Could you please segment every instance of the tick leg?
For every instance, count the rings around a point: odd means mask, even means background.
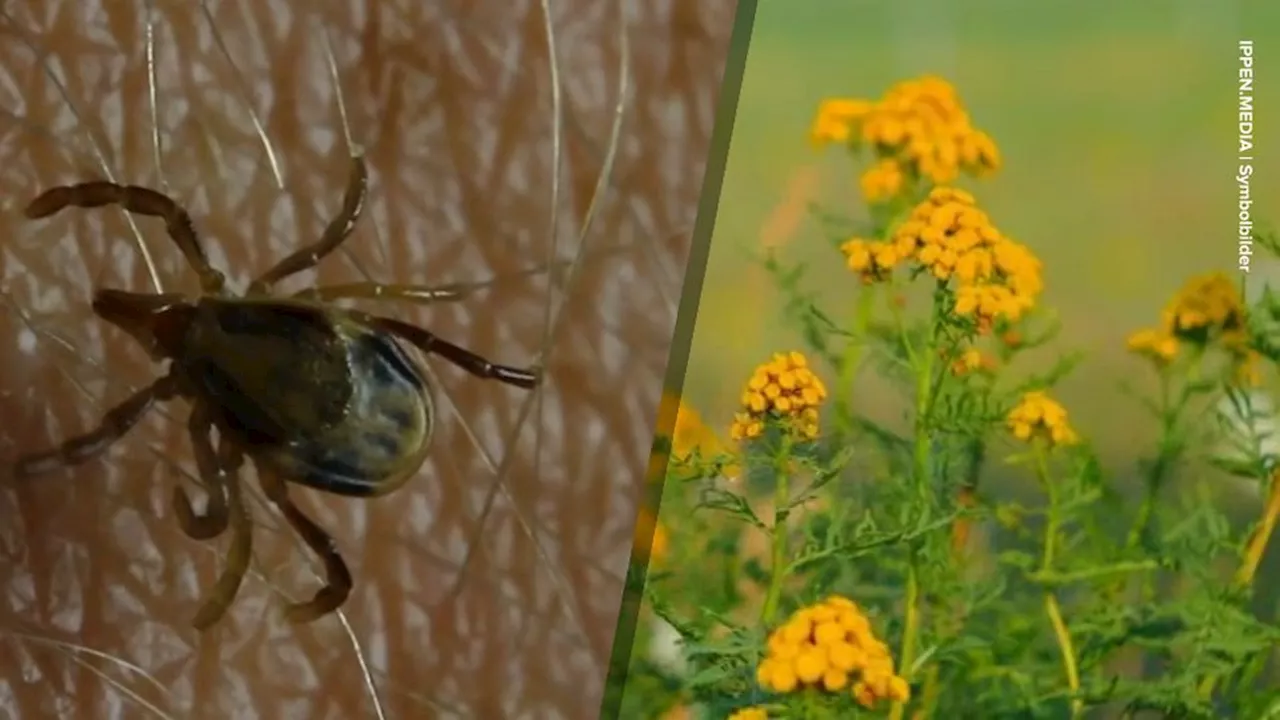
[[[96,181],[79,184],[55,187],[45,191],[29,203],[24,212],[28,219],[38,219],[50,216],[68,207],[95,208],[116,204],[131,213],[164,219],[168,233],[199,277],[203,290],[208,293],[220,292],[226,282],[223,274],[211,266],[188,213],[182,206],[166,195],[147,188],[104,181]]]
[[[353,313],[357,317],[368,324],[396,335],[413,344],[426,353],[438,355],[464,370],[480,378],[493,379],[519,388],[531,389],[537,385],[539,376],[535,370],[518,368],[493,363],[471,351],[447,341],[420,327],[394,319]]]
[[[50,450],[26,455],[18,459],[13,472],[18,479],[39,475],[61,468],[80,464],[98,456],[113,444],[121,439],[149,412],[156,402],[170,399],[176,392],[177,384],[173,376],[167,375],[158,379],[106,412],[98,427],[84,434],[67,440]]]
[[[331,537],[318,525],[298,509],[289,497],[287,485],[277,476],[260,470],[260,478],[265,494],[281,512],[289,524],[313,552],[317,554],[324,563],[326,574],[326,584],[309,601],[287,605],[285,609],[285,619],[292,623],[310,622],[338,609],[348,597],[353,584],[352,577],[345,562],[337,550]]]
[[[244,505],[238,472],[243,462],[243,456],[238,453],[220,463],[219,470],[227,474],[225,484],[228,506],[229,524],[232,531],[232,538],[224,569],[191,623],[197,630],[204,631],[220,620],[225,614],[236,596],[249,567],[252,553],[252,529],[250,519]]]
[[[248,294],[266,294],[272,285],[292,275],[315,267],[321,260],[339,247],[350,235],[363,210],[367,189],[367,170],[363,157],[357,155],[352,158],[350,173],[341,211],[327,226],[320,240],[285,257],[251,283]]]
[[[207,510],[202,514],[195,511],[189,495],[181,485],[174,487],[172,506],[180,526],[189,537],[198,540],[208,540],[219,536],[228,528],[230,519],[227,492],[227,482],[235,482],[236,478],[227,478],[226,469],[221,465],[213,447],[210,435],[213,426],[207,408],[201,402],[193,409],[188,422],[188,430],[199,475],[205,486],[208,497]]]

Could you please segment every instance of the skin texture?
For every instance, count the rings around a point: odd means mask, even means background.
[[[503,364],[546,366],[545,386],[535,394],[471,378],[444,362],[430,361],[439,418],[433,453],[419,474],[393,496],[363,502],[292,488],[296,503],[332,534],[357,580],[344,612],[301,627],[280,619],[281,598],[305,599],[319,587],[319,565],[266,504],[251,469],[242,482],[256,526],[253,568],[227,618],[203,637],[190,628],[191,617],[220,570],[226,539],[201,544],[180,533],[168,503],[174,483],[185,482],[198,499],[183,401],[166,406],[98,461],[0,489],[0,704],[23,717],[592,717],[599,706],[639,495],[702,178],[735,3],[626,3],[627,95],[614,163],[608,163],[623,60],[618,2],[552,0],[550,16],[559,61],[561,120],[556,122],[545,13],[537,2],[319,3],[306,15],[293,3],[192,3],[10,3],[0,18],[0,413],[0,452],[4,461],[96,425],[101,413],[161,372],[128,337],[92,317],[87,306],[92,287],[195,292],[199,283],[155,219],[128,220],[118,209],[70,210],[37,223],[21,217],[24,204],[49,185],[109,178],[168,191],[189,209],[215,263],[237,288],[301,241],[317,238],[340,203],[349,160],[340,97],[351,137],[367,154],[371,181],[368,207],[348,246],[320,267],[319,280],[441,284],[498,279],[462,302],[426,307],[373,303],[367,309],[415,322]],[[551,255],[580,259],[576,271],[544,271]],[[608,169],[589,228],[584,220]],[[284,289],[316,282],[307,272]]]

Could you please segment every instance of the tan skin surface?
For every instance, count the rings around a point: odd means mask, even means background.
[[[359,307],[416,323],[500,363],[547,366],[543,387],[534,393],[472,378],[445,362],[429,361],[438,415],[433,451],[420,472],[396,493],[373,500],[340,499],[293,486],[296,504],[332,534],[356,581],[344,611],[302,626],[283,622],[282,603],[311,597],[324,570],[267,502],[251,467],[239,483],[255,525],[252,568],[226,618],[201,636],[191,619],[223,567],[229,536],[201,543],[183,533],[170,503],[175,483],[183,483],[203,509],[184,400],[166,404],[96,462],[0,488],[0,705],[23,717],[592,717],[598,708],[645,465],[734,8],[731,2],[628,6],[628,98],[612,167],[607,163],[620,83],[619,5],[579,0],[550,3],[560,77],[562,123],[555,120],[545,16],[539,4],[484,2],[323,4],[307,15],[293,3],[211,3],[156,2],[149,51],[146,4],[12,3],[0,19],[0,364],[0,453],[5,462],[95,426],[102,413],[163,373],[132,339],[93,317],[88,304],[93,287],[196,293],[198,279],[154,218],[129,220],[117,209],[68,210],[36,223],[22,217],[22,206],[51,185],[108,179],[164,190],[187,206],[215,264],[236,290],[302,243],[316,240],[341,203],[349,162],[340,97],[352,140],[366,152],[370,175],[368,206],[346,249],[282,289],[367,281],[433,285],[499,280],[462,301],[425,306],[373,301]],[[148,54],[154,55],[158,152],[154,146]],[[545,272],[551,252],[565,261],[581,255],[577,270]],[[608,169],[590,227],[583,221]]]

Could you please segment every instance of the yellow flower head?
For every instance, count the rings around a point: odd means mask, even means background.
[[[860,184],[864,196],[870,203],[878,203],[894,198],[902,192],[906,184],[906,174],[902,165],[898,160],[891,158],[884,158],[869,168],[861,175]]]
[[[907,178],[923,178],[935,184],[951,183],[962,173],[982,177],[998,170],[1001,162],[998,149],[989,135],[973,127],[955,88],[944,79],[934,76],[926,76],[898,83],[890,88],[879,101],[829,99],[820,104],[811,131],[813,142],[820,147],[833,142],[869,145],[882,160],[891,159],[902,170],[903,188]],[[874,168],[863,179],[863,188],[868,200],[874,203],[896,196],[899,191],[888,192],[890,175]]]
[[[706,455],[714,455],[722,450],[721,438],[704,422],[699,412],[682,398],[679,402],[671,439],[672,443],[671,448],[672,455],[679,457],[686,457],[696,449]]]
[[[1166,365],[1174,360],[1179,350],[1179,339],[1171,333],[1161,329],[1148,328],[1137,331],[1130,335],[1127,340],[1127,346],[1130,351],[1150,359],[1158,365]]]
[[[768,720],[768,715],[765,709],[760,707],[748,707],[739,709],[728,716],[728,720]]]
[[[967,135],[962,142],[961,155],[961,161],[964,166],[972,169],[972,173],[977,177],[982,177],[995,172],[999,170],[1002,164],[1000,153],[993,139],[984,132],[977,131]]]
[[[825,385],[811,370],[804,355],[798,352],[776,353],[772,359],[756,368],[743,391],[741,399],[742,405],[733,422],[730,433],[734,440],[750,439],[762,435],[767,419],[781,420],[789,430],[802,439],[815,439],[818,434],[819,408],[828,395]]]
[[[1079,437],[1070,425],[1065,408],[1042,391],[1032,391],[1024,394],[1018,404],[1006,415],[1006,425],[1013,436],[1019,440],[1028,441],[1038,438],[1046,440],[1052,445],[1070,445],[1078,442]]]
[[[847,267],[858,274],[864,283],[880,282],[888,279],[895,267],[911,257],[900,245],[895,243],[854,238],[842,243],[841,250],[845,256]]]
[[[1130,351],[1146,357],[1162,368],[1175,360],[1181,347],[1188,345],[1201,348],[1214,347],[1227,352],[1234,383],[1252,386],[1260,381],[1257,353],[1252,346],[1247,320],[1247,308],[1236,282],[1224,272],[1212,272],[1193,277],[1184,284],[1162,311],[1158,327],[1138,330],[1128,337],[1127,346]]]
[[[646,476],[649,482],[660,482],[664,479],[669,460],[676,461],[687,459],[696,451],[704,458],[723,456],[729,451],[717,432],[704,422],[700,413],[682,398],[673,393],[664,391],[660,403],[659,417],[670,417],[665,414],[674,411],[676,415],[674,426],[671,431],[669,453],[655,444],[650,454]],[[735,478],[740,470],[735,460],[731,459],[721,467],[726,478]]]
[[[1163,314],[1163,326],[1166,331],[1180,339],[1203,345],[1214,339],[1222,339],[1234,346],[1246,341],[1244,332],[1246,311],[1238,285],[1222,271],[1192,277],[1169,303]]]
[[[905,222],[898,227],[888,244],[899,256],[912,258],[936,279],[955,282],[956,314],[975,318],[980,329],[989,329],[999,320],[1015,322],[1034,306],[1043,287],[1041,262],[1029,249],[1004,235],[993,225],[986,213],[979,209],[973,196],[965,191],[941,185],[913,210]],[[853,254],[847,246],[845,251],[851,268],[855,269]],[[873,263],[869,268],[874,278],[881,269]]]
[[[810,131],[811,140],[815,147],[820,148],[828,144],[844,144],[850,141],[853,125],[865,117],[872,108],[872,104],[865,100],[838,98],[822,100]]]
[[[765,655],[757,669],[757,680],[762,688],[777,693],[787,693],[806,688],[816,688],[828,692],[850,692],[859,702],[869,708],[882,699],[905,701],[911,692],[905,680],[896,675],[888,646],[875,636],[870,621],[857,605],[847,598],[834,596],[819,603],[799,610],[769,636]]]

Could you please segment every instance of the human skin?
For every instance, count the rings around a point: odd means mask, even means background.
[[[164,406],[101,457],[71,469],[0,486],[0,705],[16,717],[531,717],[594,717],[600,704],[641,486],[692,232],[735,3],[629,3],[627,93],[616,144],[612,141],[624,55],[617,2],[551,0],[563,120],[557,122],[543,6],[502,1],[326,3],[305,14],[290,2],[188,4],[184,2],[79,4],[50,0],[8,5],[0,21],[0,448],[4,462],[95,426],[104,410],[163,371],[135,343],[93,316],[88,303],[93,287],[197,292],[197,281],[155,218],[135,218],[137,233],[119,209],[69,210],[39,222],[22,217],[24,204],[47,186],[106,178],[165,190],[189,209],[213,259],[237,289],[287,251],[317,237],[340,203],[349,161],[340,97],[351,137],[366,153],[372,183],[364,216],[347,246],[318,269],[321,284],[365,279],[430,285],[497,279],[462,302],[423,307],[378,303],[365,308],[412,321],[503,364],[546,366],[540,395],[477,380],[441,361],[429,360],[439,418],[430,459],[399,492],[373,500],[332,497],[293,486],[292,497],[333,536],[356,579],[343,612],[297,627],[281,619],[282,598],[307,599],[319,586],[318,564],[264,500],[251,471],[242,476],[254,518],[254,565],[227,617],[203,635],[189,623],[221,568],[225,539],[200,543],[181,534],[169,505],[174,485],[183,482],[200,505],[182,399]],[[318,274],[306,272],[286,288],[314,285]],[[139,236],[155,266],[154,278],[139,248]]]

